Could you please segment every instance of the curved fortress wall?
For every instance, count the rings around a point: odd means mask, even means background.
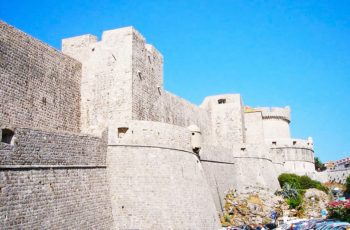
[[[260,190],[265,190],[274,193],[279,187],[279,186],[276,176],[274,165],[269,156],[267,148],[261,148],[260,146],[248,145],[240,145],[236,146],[232,149],[225,148],[218,146],[212,146],[204,145],[200,153],[202,165],[207,176],[208,182],[211,188],[217,210],[222,211],[224,206],[225,200],[224,202],[225,195],[231,188],[241,193],[248,193]]]
[[[117,126],[124,129],[119,128],[119,133],[110,131],[107,162],[112,205],[115,224],[118,229],[166,229],[170,226],[174,229],[219,229],[218,218],[202,166],[199,160],[191,148],[191,132],[186,128],[162,123],[145,121],[131,121],[125,123],[113,125],[113,130],[118,130]]]

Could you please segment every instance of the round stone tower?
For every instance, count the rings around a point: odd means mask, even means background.
[[[265,140],[268,141],[276,139],[290,138],[291,134],[290,133],[290,127],[289,125],[291,120],[290,115],[290,109],[289,107],[279,108],[269,108],[263,107],[265,108],[256,108],[262,112],[263,124],[263,125]]]

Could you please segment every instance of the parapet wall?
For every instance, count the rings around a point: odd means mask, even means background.
[[[298,144],[286,146],[271,146],[270,151],[270,155],[276,155],[274,163],[278,164],[282,162],[283,166],[280,170],[280,173],[286,172],[299,174],[302,175],[314,172],[315,171],[314,160],[314,152],[311,147],[300,142],[302,144],[296,145]]]
[[[113,227],[106,170],[106,145],[99,138],[63,133],[46,132],[37,130],[16,128],[13,145],[0,142],[0,194],[1,206],[6,208],[0,210],[0,229],[16,229],[20,228],[37,229],[109,229]]]
[[[9,166],[69,166],[73,165],[84,166],[106,166],[106,144],[104,143],[98,138],[85,135],[78,135],[67,133],[56,133],[31,129],[25,128],[16,128],[14,135],[14,145],[0,143],[0,167]]]
[[[0,127],[28,127],[46,130],[53,130],[79,132],[80,106],[80,96],[81,64],[47,45],[5,23],[0,21],[0,95]]]

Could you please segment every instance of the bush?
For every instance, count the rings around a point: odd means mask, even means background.
[[[282,188],[285,184],[289,184],[292,187],[296,189],[301,190],[313,188],[315,188],[317,189],[325,192],[328,193],[328,188],[324,186],[318,181],[312,180],[310,177],[306,176],[299,176],[295,174],[283,173],[278,178],[279,182]]]
[[[296,189],[301,189],[300,180],[300,176],[299,176],[295,174],[283,173],[278,178],[280,185],[282,188],[285,184],[289,184],[292,187]]]
[[[329,212],[329,217],[333,219],[337,219],[337,220],[350,222],[350,200],[346,200],[348,201],[334,201],[329,203],[327,208]]]
[[[290,207],[290,208],[295,209],[296,209],[300,208],[301,204],[302,204],[303,200],[302,196],[299,193],[297,196],[290,198],[286,199],[286,201]]]
[[[313,180],[307,176],[301,176],[300,179],[300,183],[301,187],[305,189],[314,188],[315,186],[315,184]]]
[[[300,179],[300,184],[302,189],[306,189],[315,188],[317,189],[325,192],[328,193],[328,188],[324,186],[318,181],[313,180],[307,176],[301,176]]]

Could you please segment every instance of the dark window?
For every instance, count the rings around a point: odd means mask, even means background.
[[[126,127],[122,127],[118,128],[118,138],[122,138],[124,136],[128,130],[128,128]]]
[[[275,142],[272,142],[273,145],[277,145],[277,142],[273,141]]]
[[[11,144],[12,140],[14,136],[14,132],[12,130],[8,129],[2,129],[2,131],[1,142],[9,144]]]
[[[225,104],[226,103],[226,99],[219,99],[218,102],[218,104]]]

